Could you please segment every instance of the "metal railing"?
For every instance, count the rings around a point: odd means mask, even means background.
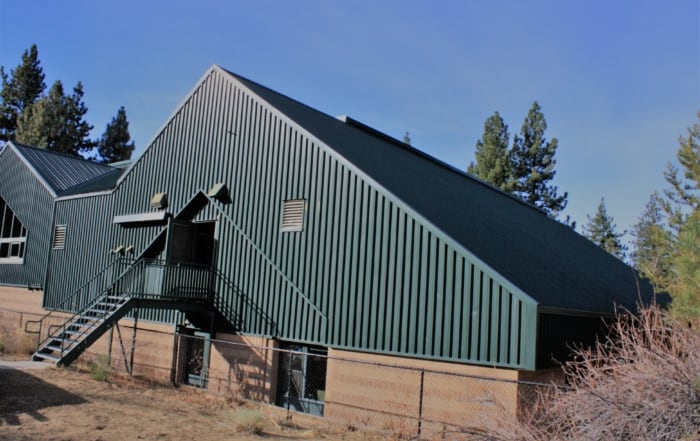
[[[136,261],[129,259],[118,259],[99,272],[40,319],[25,322],[24,332],[37,335],[37,350],[49,341],[64,333],[81,315],[92,309],[104,299],[106,295],[117,297],[156,300],[173,300],[189,302],[213,302],[213,270],[207,266],[169,264],[160,260],[140,259]],[[97,308],[91,316],[96,320],[103,320],[115,310],[107,308]],[[90,328],[86,327],[75,339],[79,339],[89,332]],[[62,340],[61,355],[65,349]]]
[[[25,322],[24,329],[26,333],[37,335],[37,348],[51,336],[51,331],[71,320],[75,313],[83,310],[103,294],[114,282],[116,273],[120,274],[135,261],[128,259],[119,259],[106,266],[59,303],[48,307],[50,311],[38,319]]]

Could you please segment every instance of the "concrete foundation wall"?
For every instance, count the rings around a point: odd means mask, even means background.
[[[38,290],[31,290],[24,288],[10,287],[0,285],[0,313],[13,313],[22,314],[28,316],[33,316],[32,319],[39,317],[45,313],[42,307],[42,300],[43,292]]]
[[[537,400],[538,386],[517,382],[561,382],[562,376],[558,369],[529,372],[364,353],[329,348],[328,352],[324,415],[359,427],[368,426],[387,429],[397,434],[415,434],[420,428],[421,434],[440,433],[453,427],[486,428],[508,417],[524,415]],[[174,338],[172,326],[140,321],[136,330],[132,319],[124,319],[119,322],[119,333],[116,327],[106,333],[79,358],[77,364],[85,366],[90,361],[110,358],[112,369],[123,374],[131,360],[133,347],[133,375],[159,382],[184,381],[187,339],[197,338],[184,336]],[[275,401],[279,362],[278,341],[264,338],[220,333],[211,341],[209,367],[206,373],[207,389],[216,394],[270,403]],[[22,330],[25,321],[38,318],[45,312],[41,307],[41,292],[17,288],[0,287],[0,330]]]
[[[0,343],[5,351],[25,353],[31,353],[36,348],[37,340],[36,336],[24,333],[24,326],[28,320],[36,320],[43,316],[45,313],[41,306],[43,292],[14,287],[0,286]]]
[[[128,372],[126,367],[131,361],[132,353],[131,349],[133,346],[133,370],[132,375],[161,383],[171,382],[173,359],[173,326],[164,324],[152,323],[140,321],[135,331],[134,330],[134,321],[130,319],[121,319],[119,323],[118,331],[116,326],[109,330],[92,345],[78,358],[77,363],[85,364],[90,361],[109,359],[112,369],[121,373]],[[110,344],[111,337],[111,351],[109,351]],[[136,337],[134,341],[134,332]]]
[[[507,415],[517,415],[519,407],[519,373],[515,370],[488,368],[458,364],[361,353],[330,349],[329,354],[326,388],[325,416],[341,419],[359,427],[370,426],[388,429],[398,434],[415,434],[420,423],[422,433],[438,433],[451,426],[484,428]]]
[[[277,349],[278,342],[260,337],[243,336],[219,333],[211,345],[208,388],[214,393],[269,403],[274,401],[278,371],[278,353],[270,349]]]

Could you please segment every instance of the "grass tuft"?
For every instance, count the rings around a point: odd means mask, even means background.
[[[112,374],[112,370],[105,355],[100,355],[96,359],[88,361],[87,363],[91,378],[97,381],[108,381]]]
[[[256,409],[246,408],[241,408],[234,413],[233,421],[235,430],[240,433],[253,434],[259,435],[263,433],[266,419],[265,415],[260,411]]]

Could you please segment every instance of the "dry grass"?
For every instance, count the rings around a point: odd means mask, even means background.
[[[489,439],[512,440],[695,440],[700,439],[700,333],[676,321],[665,312],[651,307],[637,316],[623,315],[611,328],[610,338],[591,349],[579,350],[575,361],[567,364],[564,369],[569,381],[568,388],[552,389],[550,396],[541,396],[537,411],[526,422],[516,423],[513,419],[505,420],[503,428],[494,434],[489,434]]]
[[[237,432],[249,434],[262,434],[267,422],[268,424],[267,418],[260,410],[251,408],[242,407],[242,408],[237,409],[233,417],[233,421],[234,427]]]
[[[35,337],[25,332],[22,328],[18,327],[14,328],[9,326],[0,326],[0,352],[7,354],[26,355],[31,355],[36,349],[36,342]]]

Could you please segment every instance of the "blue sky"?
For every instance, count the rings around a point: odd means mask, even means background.
[[[569,193],[567,213],[582,226],[603,197],[620,230],[632,227],[653,190],[666,188],[662,174],[667,162],[674,160],[678,137],[695,121],[700,104],[700,1],[399,1],[143,1],[31,1],[0,0],[0,64],[8,71],[19,63],[23,50],[37,43],[48,86],[59,78],[67,89],[83,81],[89,122],[95,126],[94,137],[99,136],[121,105],[125,106],[139,155],[208,67],[215,63],[334,116],[346,114],[400,139],[409,130],[413,145],[462,170],[473,160],[475,141],[481,136],[484,120],[498,110],[514,135],[535,99],[540,103],[548,123],[547,138],[558,138],[556,186]]]

